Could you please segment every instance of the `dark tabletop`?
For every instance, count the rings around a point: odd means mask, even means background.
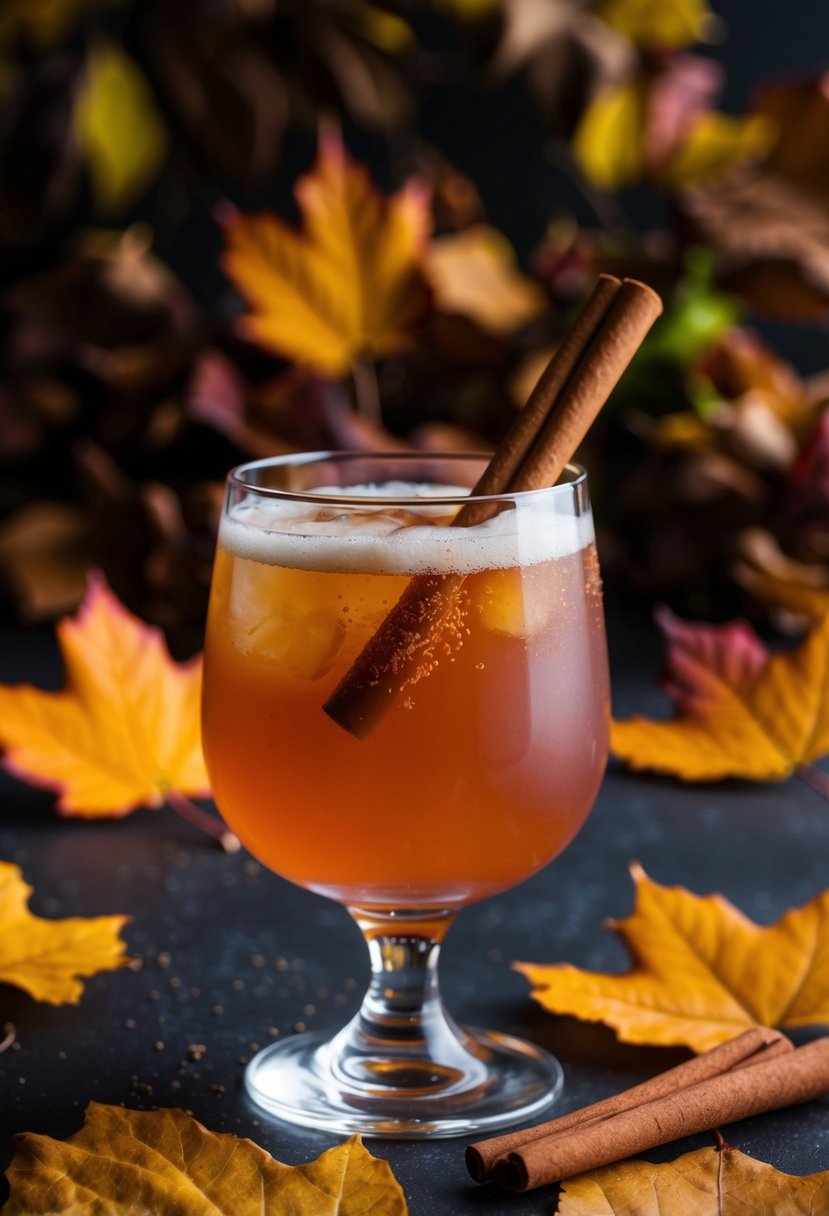
[[[230,857],[169,811],[143,811],[114,822],[61,821],[50,813],[50,797],[4,778],[0,790],[0,859],[17,862],[36,891],[31,908],[46,917],[127,913],[129,951],[142,965],[92,978],[78,1007],[40,1005],[12,987],[0,989],[0,1024],[14,1022],[18,1040],[0,1058],[2,1167],[10,1160],[14,1132],[29,1130],[62,1137],[79,1128],[89,1100],[135,1107],[180,1106],[213,1130],[248,1136],[287,1164],[312,1159],[338,1138],[270,1121],[250,1107],[240,1084],[244,1061],[260,1046],[303,1028],[338,1028],[356,1009],[367,974],[365,947],[346,913],[334,904],[290,886],[241,853]],[[575,842],[545,871],[509,893],[463,911],[448,937],[441,966],[445,1000],[458,1021],[527,1036],[559,1055],[567,1075],[559,1112],[586,1104],[688,1058],[682,1049],[636,1048],[619,1044],[609,1029],[549,1015],[529,999],[526,981],[510,968],[510,961],[567,962],[593,969],[624,970],[626,953],[602,921],[629,913],[633,890],[627,866],[635,858],[661,884],[682,884],[698,894],[719,890],[753,919],[766,924],[827,886],[829,806],[796,778],[779,785],[722,784],[688,787],[657,778],[632,777],[612,765],[591,818]],[[471,1183],[463,1165],[464,1139],[398,1143],[374,1140],[367,1147],[390,1162],[406,1193],[412,1216],[553,1213],[555,1188],[515,1197]],[[792,1174],[829,1169],[829,1105],[819,1102],[734,1124],[726,1135],[729,1143]],[[616,622],[610,632],[615,712],[666,712],[653,678],[660,655],[649,623]],[[28,679],[57,686],[60,671],[48,637],[5,635],[0,682]],[[701,1135],[648,1155],[662,1161],[712,1141]]]

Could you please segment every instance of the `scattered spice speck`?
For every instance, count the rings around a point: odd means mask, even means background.
[[[224,1007],[220,1004],[215,1004],[211,1009],[212,1014],[218,1016],[224,1013]]]
[[[170,953],[166,951],[161,951],[156,958],[156,963],[159,968],[165,969],[170,966],[172,959]]]
[[[124,1027],[130,1030],[135,1029],[136,1025],[136,1021],[131,1018],[127,1018],[124,1022]]]
[[[157,1040],[154,1044],[154,1050],[158,1052],[165,1050],[165,1044],[162,1040]]]
[[[234,991],[243,991],[245,988],[245,981],[241,979],[236,979],[232,981],[232,987]]]

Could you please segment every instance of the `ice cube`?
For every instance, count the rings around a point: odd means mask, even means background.
[[[293,677],[311,680],[318,679],[329,671],[344,640],[346,625],[334,606],[323,602],[312,584],[318,575],[240,561],[234,572],[229,609],[229,623],[234,644],[241,653],[279,667]]]
[[[554,608],[554,602],[549,593],[551,589],[546,580],[536,580],[532,573],[516,569],[489,572],[478,580],[475,592],[474,602],[478,618],[485,628],[500,634],[517,638],[528,638],[540,632],[550,621]]]

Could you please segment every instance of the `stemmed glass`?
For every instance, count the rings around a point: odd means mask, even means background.
[[[230,472],[216,553],[205,652],[203,713],[205,750],[215,798],[228,823],[257,858],[288,880],[344,904],[366,937],[371,963],[371,983],[358,1015],[333,1037],[304,1033],[265,1048],[246,1067],[246,1090],[257,1105],[294,1123],[377,1136],[457,1135],[531,1118],[555,1100],[562,1083],[559,1063],[537,1046],[508,1035],[459,1028],[443,1008],[436,977],[439,947],[459,908],[517,885],[548,863],[579,830],[596,796],[607,754],[608,682],[600,584],[585,473],[572,465],[552,489],[500,496],[487,502],[486,521],[468,528],[451,523],[483,466],[479,456],[313,453],[253,462]],[[447,602],[428,638],[408,638],[418,656],[381,720],[365,738],[354,738],[322,706],[415,575],[447,578]]]

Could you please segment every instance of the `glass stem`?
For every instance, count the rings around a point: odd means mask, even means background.
[[[350,908],[351,913],[367,941],[371,965],[371,981],[359,1013],[331,1044],[333,1065],[344,1079],[376,1090],[378,1086],[390,1091],[445,1090],[462,1081],[465,1089],[476,1082],[481,1067],[473,1041],[449,1018],[442,1004],[438,985],[437,964],[441,943],[454,919],[454,913],[386,914]]]

